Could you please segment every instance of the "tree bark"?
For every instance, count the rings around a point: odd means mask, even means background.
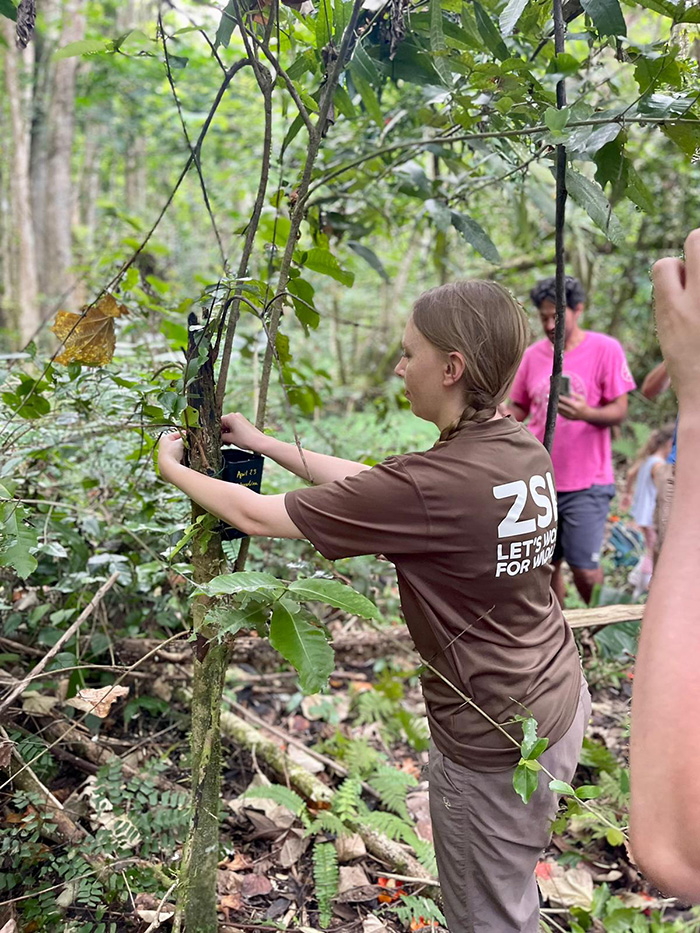
[[[81,59],[76,56],[56,62],[52,83],[52,90],[48,122],[47,191],[44,236],[44,263],[47,279],[44,290],[47,301],[54,302],[60,298],[62,308],[75,310],[75,297],[71,292],[73,194],[71,169],[75,116],[75,88],[76,72]],[[59,43],[60,47],[82,39],[85,31],[84,0],[65,0]]]
[[[15,47],[14,22],[3,18],[3,30],[6,46],[4,58],[7,96],[13,139],[9,184],[12,222],[11,227],[14,232],[14,242],[9,246],[14,257],[15,276],[7,275],[11,270],[6,270],[6,281],[10,282],[9,298],[10,312],[20,342],[23,346],[33,337],[40,323],[38,300],[38,284],[34,233],[33,229],[29,171],[30,156],[31,75],[33,67],[33,51],[31,43],[22,53]]]

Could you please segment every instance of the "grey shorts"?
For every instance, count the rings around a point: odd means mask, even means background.
[[[431,821],[443,902],[449,933],[537,933],[539,924],[539,899],[535,873],[537,863],[551,836],[551,823],[558,809],[558,796],[548,789],[549,778],[541,774],[538,787],[526,806],[512,787],[512,770],[500,772],[476,772],[447,759],[431,742],[429,783]],[[570,783],[575,772],[591,710],[588,688],[583,680],[577,712],[572,724],[563,737],[543,753],[539,760],[558,779]]]
[[[616,492],[614,485],[595,485],[586,489],[569,492],[561,492],[557,494],[558,512],[558,533],[553,559],[554,564],[564,558],[571,568],[596,569],[600,562],[600,555],[610,503]]]

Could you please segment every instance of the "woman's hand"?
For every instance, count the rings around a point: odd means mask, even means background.
[[[164,433],[161,437],[158,448],[158,467],[161,475],[166,481],[170,481],[170,470],[172,466],[182,463],[184,455],[184,442],[179,432],[175,431],[170,433]]]
[[[686,402],[694,407],[700,404],[700,228],[691,231],[685,242],[685,262],[676,258],[663,258],[655,263],[652,270],[654,288],[655,310],[659,340],[673,385],[681,403]]]
[[[261,452],[266,435],[249,422],[242,414],[237,412],[222,416],[221,423],[221,438],[223,443],[232,444],[238,447],[256,452]]]

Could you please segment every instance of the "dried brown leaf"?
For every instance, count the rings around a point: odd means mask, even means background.
[[[107,717],[113,704],[119,697],[126,696],[129,692],[129,688],[121,685],[111,685],[101,688],[84,688],[78,691],[76,696],[66,701],[66,705],[68,705],[103,719]]]
[[[78,313],[59,311],[51,329],[63,344],[63,351],[56,356],[56,362],[66,365],[73,362],[94,366],[103,366],[111,362],[115,347],[115,334],[114,319],[128,313],[127,307],[118,304],[112,295],[106,294],[93,306]]]
[[[13,744],[10,740],[0,740],[0,769],[7,770],[10,764]]]
[[[268,877],[264,875],[256,873],[251,873],[242,876],[241,891],[241,895],[247,899],[267,894],[272,891],[272,884]]]

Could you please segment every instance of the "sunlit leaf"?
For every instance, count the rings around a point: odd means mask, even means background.
[[[499,22],[502,36],[506,37],[511,35],[522,13],[527,5],[528,0],[509,0],[506,6],[500,14]]]
[[[336,580],[317,578],[296,580],[288,586],[289,592],[299,599],[323,602],[352,614],[368,619],[381,619],[380,613],[376,606],[368,599],[348,586]]]
[[[111,362],[115,347],[115,334],[114,319],[128,313],[126,307],[117,303],[112,295],[107,294],[86,311],[79,313],[59,311],[51,329],[63,344],[63,350],[56,358],[56,362],[66,365],[75,362],[93,366],[103,366]]]

